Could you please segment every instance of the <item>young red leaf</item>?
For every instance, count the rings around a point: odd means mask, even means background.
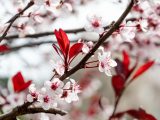
[[[59,31],[55,30],[55,32],[54,32],[56,37],[61,50],[65,58],[66,57],[67,57],[69,49],[70,43],[70,42],[66,33],[61,29]]]
[[[126,113],[135,118],[142,120],[157,120],[153,115],[146,113],[146,111],[140,108],[139,110],[130,110],[126,111]]]
[[[126,70],[130,69],[129,68],[130,60],[128,53],[125,51],[123,51],[123,64]]]
[[[127,114],[133,117],[134,118],[138,119],[139,120],[157,120],[153,115],[146,113],[146,111],[141,108],[137,109],[139,110],[135,110],[133,109],[129,110],[118,113],[117,113],[111,118],[120,118],[124,116],[126,114]]]
[[[150,61],[144,64],[140,67],[138,69],[133,76],[131,80],[135,79],[136,78],[142,74],[150,68],[154,63],[154,61]]]
[[[31,83],[31,81],[29,81],[25,82],[23,77],[21,73],[22,72],[18,72],[17,74],[12,77],[13,87],[15,92],[20,92],[24,90],[29,87],[29,86]]]
[[[82,51],[83,43],[78,43],[74,44],[70,49],[69,54],[69,61],[74,57],[80,53]]]
[[[121,93],[124,87],[125,83],[125,81],[122,76],[118,75],[116,75],[112,77],[112,85],[114,89],[116,96],[119,96]]]
[[[54,49],[61,58],[63,59],[61,55],[62,55],[62,53],[58,47],[54,44],[52,44],[52,45]]]
[[[0,45],[0,52],[4,52],[9,51],[9,47],[6,45]]]

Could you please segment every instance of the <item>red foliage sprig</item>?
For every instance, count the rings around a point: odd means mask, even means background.
[[[30,80],[26,82],[25,82],[24,78],[21,73],[22,72],[20,72],[16,73],[12,78],[12,80],[14,91],[15,92],[20,92],[28,88],[32,81]]]

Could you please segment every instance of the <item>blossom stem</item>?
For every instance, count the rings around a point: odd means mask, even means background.
[[[85,68],[95,68],[99,66],[97,65],[95,66],[85,66]]]
[[[92,61],[85,63],[88,64],[94,63],[99,61],[97,60],[93,61]]]
[[[105,40],[111,36],[113,32],[117,30],[118,29],[119,29],[120,24],[121,24],[127,15],[128,15],[134,4],[134,0],[131,0],[130,4],[129,4],[123,13],[119,18],[111,27],[108,31],[109,32],[107,32],[99,39],[95,45],[87,55],[86,53],[86,55],[75,67],[70,70],[65,74],[60,77],[60,78],[62,81],[66,78],[73,74],[77,71],[85,66],[85,64],[87,61],[94,53],[101,45],[102,44],[106,41]]]
[[[33,1],[30,1],[25,8],[18,13],[10,19],[7,23],[9,23],[8,27],[6,29],[3,34],[0,38],[0,43],[4,38],[5,40],[5,36],[6,37],[9,30],[13,24],[16,20],[18,18],[28,9],[35,4],[34,3]]]

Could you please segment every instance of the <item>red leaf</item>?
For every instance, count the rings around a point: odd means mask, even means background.
[[[157,120],[155,117],[150,114],[146,113],[146,111],[140,108],[139,110],[129,110],[125,112],[127,113],[131,116],[138,119],[143,120]]]
[[[83,46],[83,43],[77,43],[71,46],[73,47],[70,48],[69,55],[69,60],[71,60],[74,56],[78,55],[81,51]]]
[[[31,81],[29,81],[25,82],[23,77],[21,73],[22,72],[18,72],[17,74],[12,77],[12,80],[15,93],[16,92],[20,92],[24,90],[29,87],[29,86],[31,83]]]
[[[121,93],[124,87],[125,83],[125,80],[121,77],[123,76],[117,75],[115,76],[113,76],[112,79],[112,85],[114,89],[116,96],[119,96]]]
[[[66,57],[67,57],[69,49],[70,42],[66,33],[61,29],[58,30],[60,31],[55,30],[55,32],[54,32],[58,42],[60,48],[65,58]]]
[[[8,46],[6,45],[0,45],[0,52],[5,52],[10,50]]]
[[[130,69],[129,68],[130,60],[128,53],[125,51],[123,51],[123,64],[126,70]]]
[[[146,111],[141,108],[137,109],[139,110],[135,110],[133,109],[118,113],[117,113],[111,118],[121,118],[121,117],[125,115],[123,114],[127,114],[139,120],[157,120],[153,115],[146,113]]]
[[[54,44],[52,44],[52,45],[54,49],[61,58],[62,53],[59,48]],[[59,53],[61,52],[61,54]]]
[[[139,68],[135,73],[133,76],[134,77],[130,80],[132,80],[136,78],[142,74],[150,68],[154,63],[154,61],[150,61],[146,63],[140,67]]]

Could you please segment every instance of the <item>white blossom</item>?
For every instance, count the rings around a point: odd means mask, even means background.
[[[100,34],[104,32],[104,29],[102,23],[102,17],[101,17],[94,15],[90,17],[88,17],[87,21],[88,19],[88,23],[85,27],[85,30],[88,31],[92,32],[96,32]]]
[[[83,44],[82,51],[83,53],[87,54],[93,47],[93,42],[91,41],[88,42]]]
[[[78,101],[79,99],[77,94],[81,92],[80,87],[75,81],[76,80],[70,79],[70,81],[65,84],[64,89],[62,96],[62,97],[66,102],[71,103],[73,101]]]
[[[40,103],[40,104],[44,110],[47,110],[53,107],[57,107],[57,102],[55,98],[54,97],[53,95],[52,97],[45,87],[43,87],[40,92],[40,95],[38,96],[38,100]]]
[[[45,87],[48,88],[50,88],[48,89],[54,91],[54,93],[58,95],[61,94],[62,94],[63,90],[62,88],[64,85],[64,83],[60,80],[58,79],[60,78],[54,78],[53,81],[46,81],[45,83]]]
[[[36,88],[35,89],[35,84],[31,84],[29,87],[29,94],[27,96],[27,101],[30,102],[34,102],[32,101],[37,100],[39,94]]]
[[[59,75],[63,75],[65,70],[65,66],[63,61],[59,60],[59,61],[53,64],[53,67],[54,69]]]
[[[99,71],[102,72],[106,72],[104,73],[108,76],[112,76],[111,71],[110,71],[112,67],[118,66],[117,65],[117,64],[115,60],[111,59],[111,52],[104,52],[103,50],[102,54],[100,53],[98,53],[99,65]]]
[[[123,41],[131,42],[131,41],[135,36],[136,28],[134,23],[132,22],[127,22],[127,24],[120,28],[119,35],[122,37]]]

